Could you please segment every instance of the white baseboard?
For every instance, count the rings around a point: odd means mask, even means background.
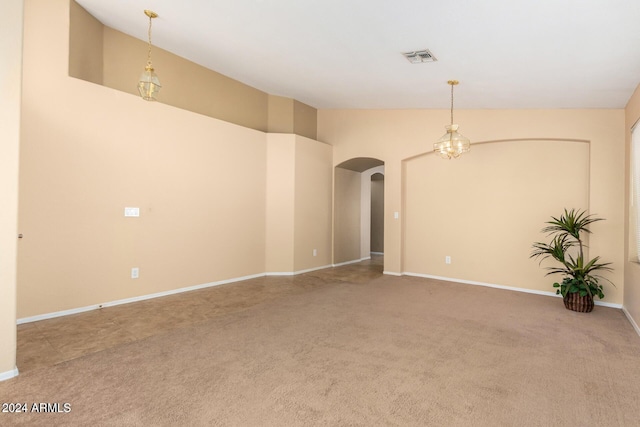
[[[370,257],[366,257],[362,258],[349,261],[333,264],[332,267],[338,267],[351,264],[358,263],[362,261],[369,260],[372,258]]]
[[[332,267],[337,267],[356,263],[370,259],[369,257],[331,265],[327,265],[293,272],[270,272],[234,278],[166,291],[92,305],[17,319],[17,325],[21,324],[60,317],[125,304],[206,288],[236,282],[267,276],[291,276]],[[553,292],[535,290],[460,279],[424,274],[408,272],[401,273],[388,271],[383,271],[384,275],[399,276],[405,275],[453,282],[494,288],[529,293],[548,296],[560,297]],[[596,305],[622,309],[636,331],[640,336],[640,329],[626,309],[621,305],[607,302],[595,301]],[[15,371],[0,373],[0,381],[17,376],[18,372],[16,367]]]
[[[265,276],[292,276],[296,274],[295,272],[269,272],[265,273]]]
[[[554,292],[548,291],[543,291],[524,288],[506,286],[482,282],[465,280],[432,275],[408,272],[403,272],[404,275],[418,277],[427,278],[445,281],[488,287],[506,290],[528,293],[561,298],[562,297]],[[622,304],[611,303],[599,301],[594,301],[594,305],[604,306],[614,308],[623,309]]]
[[[603,306],[612,308],[621,309],[623,308],[622,304],[614,303],[607,302],[594,300],[594,304],[599,306]]]
[[[315,267],[303,270],[300,270],[292,272],[268,272],[263,275],[267,276],[292,276],[300,274],[306,273],[323,269],[330,268],[333,266],[331,265],[325,265],[323,266]]]
[[[213,282],[187,287],[179,288],[167,291],[107,302],[77,308],[38,315],[17,319],[17,325],[21,324],[50,319],[70,315],[77,314],[98,309],[147,300],[200,289],[231,283],[267,276],[290,276],[332,267],[327,265],[293,272],[273,272],[256,274],[234,278]]]
[[[384,253],[382,252],[371,252],[372,255],[384,255]]]
[[[16,367],[12,370],[0,373],[0,381],[4,381],[15,377],[19,375],[19,372],[17,367]]]
[[[331,265],[327,265],[323,266],[315,267],[303,270],[299,270],[294,272],[293,275],[303,274],[306,273],[323,269],[330,268],[333,266]]]
[[[639,336],[640,334],[640,328],[636,322],[626,308],[623,305],[622,310],[623,312],[633,327],[637,333]]]
[[[394,272],[388,271],[383,271],[384,276],[385,275],[398,276],[398,277],[404,275],[401,273]]]
[[[49,313],[17,319],[17,325],[21,324],[54,318],[81,313],[107,307],[109,307],[161,297],[200,289],[251,279],[265,276],[265,273],[252,275],[229,279],[193,286],[180,288],[167,291],[118,300],[82,307],[72,309]]]

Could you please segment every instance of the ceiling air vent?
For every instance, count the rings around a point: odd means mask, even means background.
[[[401,53],[407,58],[407,60],[413,64],[417,64],[427,62],[433,62],[438,61],[428,49],[424,49],[424,50]]]

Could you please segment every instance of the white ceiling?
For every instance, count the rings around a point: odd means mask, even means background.
[[[79,4],[106,25],[143,40],[147,37],[148,18],[142,13],[145,8],[160,14],[153,22],[153,44],[268,93],[293,98],[317,108],[449,108],[450,89],[446,80],[457,79],[461,84],[455,88],[455,108],[623,108],[640,81],[640,0],[244,0],[76,0]],[[434,63],[410,64],[400,52],[429,49],[439,61]]]

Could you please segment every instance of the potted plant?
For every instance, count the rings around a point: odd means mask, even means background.
[[[546,275],[555,274],[565,275],[562,282],[553,284],[553,288],[558,288],[555,294],[562,295],[566,309],[581,312],[589,312],[593,310],[594,304],[594,296],[604,297],[602,284],[598,280],[603,279],[614,285],[611,281],[595,273],[612,270],[611,263],[601,263],[599,255],[586,262],[584,258],[584,248],[583,235],[591,233],[588,227],[593,223],[604,219],[596,218],[584,211],[572,209],[568,212],[566,208],[559,218],[553,217],[541,231],[552,238],[551,243],[545,243],[537,242],[533,244],[533,251],[529,258],[539,258],[541,262],[550,257],[562,265],[546,267],[549,271]]]

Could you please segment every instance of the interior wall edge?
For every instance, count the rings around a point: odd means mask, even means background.
[[[6,379],[17,375],[16,361],[17,333],[15,322],[17,315],[17,282],[18,242],[19,182],[22,103],[21,90],[23,86],[22,72],[23,66],[24,2],[20,0],[3,2],[0,17],[0,59],[0,116],[0,196],[2,200],[2,207],[0,211],[0,343],[0,378]]]
[[[638,335],[640,336],[640,327],[631,314],[623,304],[622,309],[622,310],[625,315],[631,324]]]
[[[338,263],[334,264],[332,264],[332,267],[338,267],[352,264],[357,263],[371,259],[371,257],[362,257],[364,258],[356,259],[352,260]]]
[[[399,277],[403,275],[403,274],[398,272],[388,271],[384,270],[383,273],[385,275],[389,275]]]
[[[638,213],[638,207],[634,206],[632,194],[633,163],[632,154],[632,130],[638,131],[637,127],[640,122],[640,83],[629,99],[625,109],[625,149],[624,202],[624,270],[624,287],[623,310],[628,319],[632,322],[636,331],[640,334],[639,322],[640,324],[640,264],[632,258],[637,251],[635,243],[636,228],[634,215]],[[637,323],[634,319],[639,319]]]

